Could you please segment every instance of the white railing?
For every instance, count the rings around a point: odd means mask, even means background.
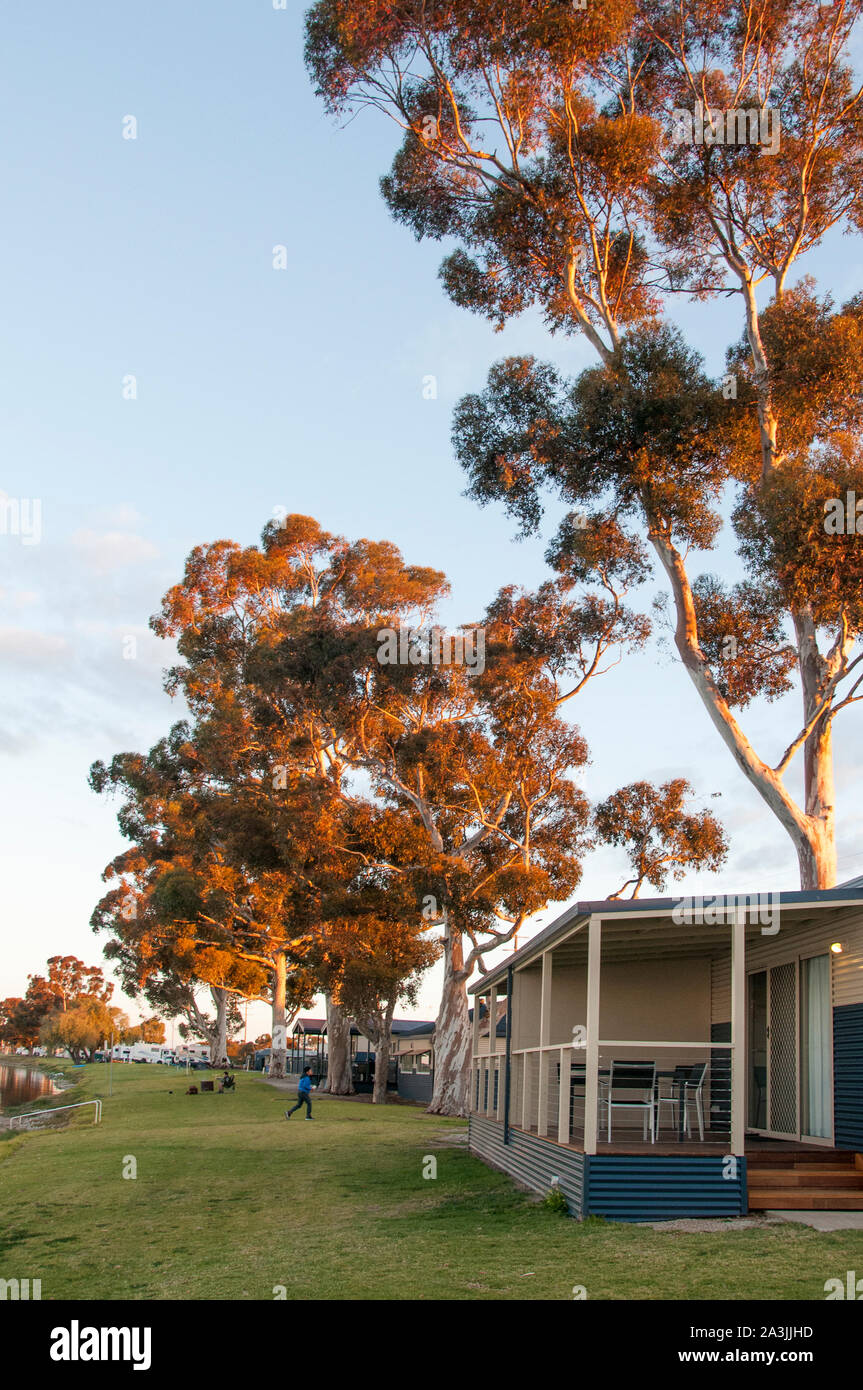
[[[472,1061],[471,1082],[472,1089],[471,1100],[471,1109],[476,1113],[499,1120],[503,1120],[505,1099],[505,1053],[491,1053],[489,1054],[475,1054]]]
[[[16,1122],[55,1114],[60,1111],[68,1110],[92,1105],[96,1108],[94,1118],[94,1125],[100,1123],[102,1116],[102,1103],[101,1098],[84,1102],[80,1102],[65,1106],[49,1107],[31,1112],[26,1112],[8,1117],[10,1128],[14,1126]]]
[[[599,1041],[595,1063],[596,1087],[592,1125],[588,1125],[587,1048],[557,1043],[511,1050],[509,1123],[514,1127],[567,1144],[583,1145],[586,1139],[595,1147],[597,1139],[606,1140],[607,1126],[599,1130],[605,1102],[600,1077],[606,1077],[612,1059],[625,1067],[627,1059],[666,1054],[657,1069],[657,1078],[665,1080],[664,1093],[677,1098],[676,1107],[663,1106],[662,1114],[665,1143],[683,1137],[681,1120],[685,1118],[689,1129],[692,1114],[681,1115],[682,1092],[674,1091],[673,1067],[707,1062],[701,1101],[705,1130],[709,1128],[712,1142],[725,1141],[731,1118],[733,1051],[731,1043],[711,1040],[644,1040],[616,1039]],[[503,1053],[473,1054],[471,1107],[474,1112],[496,1120],[503,1120],[506,1058]],[[626,1132],[625,1114],[615,1127]],[[701,1140],[697,1130],[692,1137]],[[569,1085],[560,1083],[569,1077]]]

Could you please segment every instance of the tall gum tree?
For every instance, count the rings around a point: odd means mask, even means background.
[[[199,724],[218,730],[237,728],[240,745],[253,760],[271,807],[264,815],[276,815],[289,777],[306,777],[318,783],[328,798],[339,798],[347,769],[338,740],[312,704],[300,696],[302,681],[288,682],[277,669],[281,647],[324,613],[337,630],[353,620],[356,612],[371,613],[382,623],[398,623],[405,613],[417,614],[423,596],[439,594],[444,579],[438,573],[405,566],[394,546],[362,540],[352,545],[324,531],[314,519],[293,514],[265,528],[260,549],[222,541],[196,548],[187,559],[183,580],[169,591],[152,626],[159,635],[176,637],[182,663],[168,673],[168,691],[182,691]],[[325,990],[328,1032],[328,1068],[326,1088],[336,1095],[352,1092],[348,1017],[330,991]],[[330,834],[320,836],[320,844],[334,843]],[[309,654],[314,666],[321,654]]]
[[[574,581],[545,585],[534,595],[507,588],[499,593],[478,625],[461,636],[470,645],[483,634],[484,665],[433,660],[453,638],[432,625],[396,647],[393,633],[355,623],[336,634],[323,613],[320,628],[292,638],[274,660],[280,681],[307,682],[306,698],[338,739],[343,762],[370,782],[377,802],[368,831],[368,855],[390,879],[391,891],[407,892],[430,925],[438,924],[443,936],[443,979],[436,1025],[433,1113],[467,1114],[470,1044],[467,981],[490,953],[511,941],[536,911],[573,894],[581,878],[581,855],[587,847],[587,800],[572,778],[587,762],[587,747],[580,734],[559,716],[559,709],[618,658],[621,648],[643,644],[648,625],[627,609],[624,593],[642,564],[638,550],[613,528],[586,519],[578,540],[587,552],[604,536],[603,583],[572,602],[567,593]]]
[[[622,647],[643,644],[649,625],[626,607],[626,592],[644,568],[642,550],[608,519],[586,516],[578,532],[579,554],[600,556],[600,581],[574,601],[568,597],[578,575],[545,585],[535,596],[502,590],[480,626],[486,641],[485,672],[415,660],[381,662],[380,634],[428,624],[446,583],[437,571],[407,565],[388,542],[346,542],[328,535],[309,518],[293,517],[265,530],[260,549],[218,544],[192,552],[183,582],[168,595],[156,630],[175,636],[185,665],[177,668],[176,681],[200,716],[227,692],[251,715],[260,747],[287,739],[298,756],[353,810],[361,803],[356,778],[373,787],[378,806],[363,854],[396,885],[407,882],[418,914],[427,898],[425,921],[443,931],[444,977],[437,1035],[434,1108],[446,1113],[466,1113],[469,1034],[466,981],[488,952],[508,942],[530,915],[551,900],[565,899],[577,887],[587,806],[570,776],[588,756],[581,736],[558,718],[558,708],[616,660]]]
[[[729,356],[744,378],[737,402],[727,402],[724,459],[699,434],[697,457],[664,456],[647,410],[627,468],[599,488],[566,452],[566,435],[551,442],[533,363],[501,364],[496,370],[498,429],[486,428],[490,448],[463,456],[478,499],[501,498],[530,526],[540,520],[539,490],[548,483],[568,498],[604,500],[613,516],[628,515],[657,555],[674,603],[676,650],[715,727],[741,770],[792,838],[805,888],[836,881],[832,732],[834,715],[858,699],[859,549],[852,535],[825,551],[822,510],[842,481],[852,490],[862,481],[855,441],[861,378],[855,310],[816,305],[825,321],[814,353],[805,334],[789,343],[780,330],[798,260],[835,227],[860,230],[863,132],[860,88],[848,62],[860,1],[736,0],[719,8],[709,0],[614,0],[584,8],[536,0],[320,0],[308,10],[306,58],[319,93],[337,115],[371,106],[395,120],[404,138],[381,188],[393,215],[419,236],[457,240],[440,272],[452,300],[500,325],[536,304],[552,333],[585,335],[615,391],[626,395],[639,335],[646,351],[669,294],[732,295],[740,301],[744,352]],[[719,632],[710,622],[722,607],[688,571],[693,531],[709,546],[719,527],[721,498],[732,488],[740,489],[742,559],[759,554],[757,574],[725,594],[724,611],[740,628]],[[758,693],[777,694],[793,677],[799,685],[803,715],[778,762],[758,754],[735,713]],[[725,144],[726,112],[755,113],[757,138]],[[793,382],[818,404],[809,435],[798,435]],[[663,398],[666,417],[674,416],[659,359],[646,392]],[[756,465],[733,436],[735,412],[756,444]],[[785,773],[802,749],[802,799],[790,792]],[[739,655],[720,665],[711,655],[728,635],[737,639]],[[693,140],[672,138],[676,112],[692,115]],[[760,124],[772,108],[781,138],[764,143]],[[838,371],[831,349],[844,335],[852,346]],[[612,417],[606,431],[619,454],[623,446]],[[693,134],[699,115],[706,115],[709,137]],[[683,489],[680,506],[670,494],[669,481]],[[516,434],[519,448],[499,447]]]
[[[272,1075],[284,1075],[288,1003],[311,1002],[310,980],[303,966],[317,886],[311,883],[310,862],[319,858],[320,807],[296,786],[283,792],[276,824],[273,799],[253,773],[251,755],[240,756],[224,727],[199,730],[197,741],[187,724],[181,723],[147,755],[118,754],[108,767],[95,763],[90,782],[99,791],[119,791],[125,798],[118,819],[133,847],[112,861],[104,876],[113,883],[93,914],[94,929],[114,932],[108,952],[121,961],[129,977],[152,989],[196,981],[210,986],[217,1009],[212,1041],[216,1061],[226,1057],[228,995],[257,998],[269,992],[274,1017]],[[206,1029],[191,991],[180,989],[181,1003],[194,1025]]]

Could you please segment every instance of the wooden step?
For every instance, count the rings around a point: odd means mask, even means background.
[[[812,1164],[836,1166],[855,1166],[855,1155],[853,1151],[841,1151],[826,1148],[822,1151],[808,1150],[778,1150],[762,1149],[754,1150],[747,1148],[747,1160],[750,1168],[761,1166],[772,1168]]]
[[[827,1189],[831,1188],[854,1189],[863,1189],[863,1171],[852,1168],[825,1167],[789,1168],[770,1169],[766,1168],[748,1169],[748,1179],[750,1186],[759,1189],[771,1187]]]
[[[748,1197],[750,1210],[778,1210],[789,1209],[812,1210],[863,1210],[863,1190],[838,1188],[817,1190],[796,1188],[750,1189]]]
[[[748,1168],[757,1170],[761,1168],[770,1170],[803,1171],[811,1168],[821,1171],[847,1171],[854,1170],[857,1166],[852,1159],[845,1157],[843,1161],[799,1160],[792,1163],[786,1163],[776,1162],[770,1158],[748,1159]]]

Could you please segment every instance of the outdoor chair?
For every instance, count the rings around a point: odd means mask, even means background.
[[[655,1142],[655,1114],[654,1101],[656,1082],[656,1062],[619,1062],[611,1061],[608,1078],[600,1078],[599,1103],[607,1108],[607,1139],[610,1144],[612,1135],[612,1112],[617,1109],[642,1111],[643,1115],[643,1136],[646,1141],[649,1126],[651,1142]],[[636,1092],[639,1098],[633,1098],[632,1092]]]
[[[704,1141],[703,1089],[707,1072],[708,1062],[680,1065],[675,1067],[673,1077],[666,1079],[670,1089],[668,1094],[658,1093],[656,1097],[656,1125],[657,1131],[661,1126],[662,1105],[671,1106],[673,1124],[676,1120],[677,1106],[682,1103],[684,1128],[687,1137],[691,1136],[690,1105],[694,1108],[698,1124],[700,1141]]]

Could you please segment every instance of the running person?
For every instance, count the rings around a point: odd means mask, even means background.
[[[307,1067],[299,1082],[298,1091],[298,1099],[296,1105],[289,1110],[285,1110],[285,1118],[290,1119],[291,1115],[305,1104],[307,1109],[306,1119],[312,1119],[311,1095],[312,1085],[312,1067]]]

